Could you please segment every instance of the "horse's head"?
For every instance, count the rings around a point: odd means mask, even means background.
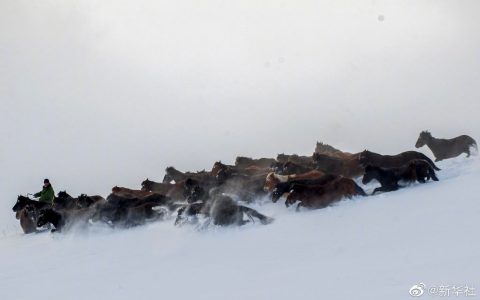
[[[144,191],[149,191],[151,188],[151,186],[153,182],[151,181],[148,178],[142,182],[141,185],[141,190]]]
[[[165,169],[165,173],[166,173],[163,179],[163,183],[170,183],[170,182],[175,180],[174,175],[177,171],[174,167],[170,166]]]
[[[205,190],[201,187],[197,185],[198,186],[193,187],[193,188],[190,194],[187,198],[187,202],[189,203],[193,203],[198,201],[202,199],[206,193],[205,194]]]
[[[272,193],[272,202],[275,203],[283,196],[284,192],[285,191],[283,191],[277,187],[275,188],[274,189]]]
[[[228,172],[226,169],[222,169],[216,174],[215,178],[218,184],[221,184],[225,183],[230,177],[230,173],[232,172]]]
[[[20,211],[21,210],[27,205],[29,198],[21,195],[20,194],[17,198],[17,202],[15,204],[12,208],[13,211],[16,212]]]
[[[82,195],[78,196],[77,203],[77,207],[81,208],[85,208],[91,206],[89,205],[93,204],[93,200],[88,196],[85,194],[80,194]]]
[[[216,161],[218,162],[215,162],[212,168],[211,173],[214,177],[215,176],[222,170],[226,169],[227,166],[221,163],[221,161]]]
[[[362,177],[362,182],[363,184],[367,184],[372,180],[376,178],[376,173],[377,175],[376,168],[370,165],[367,165],[365,168],[365,172],[363,178]]]
[[[431,133],[427,131],[422,131],[419,135],[419,136],[415,145],[416,148],[419,148],[425,145],[432,137]]]
[[[245,164],[251,162],[252,160],[251,158],[239,156],[240,157],[236,157],[235,164],[237,166],[241,164]]]
[[[287,155],[283,153],[279,154],[278,153],[276,160],[281,163],[283,163],[287,161],[288,161],[289,155]]]
[[[65,191],[60,191],[58,194],[58,198],[66,199],[67,198],[73,198]]]
[[[360,165],[365,166],[367,166],[368,165],[371,158],[371,152],[367,150],[363,150],[365,151],[360,152],[358,156],[358,159],[360,163]]]

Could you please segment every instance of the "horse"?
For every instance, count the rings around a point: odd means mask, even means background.
[[[313,157],[309,156],[300,156],[296,154],[294,154],[290,155],[281,153],[277,155],[276,161],[281,163],[285,163],[289,161],[293,162],[300,165],[308,165],[312,163],[313,163]]]
[[[262,166],[251,165],[245,168],[237,166],[227,165],[220,162],[222,161],[217,161],[219,162],[215,162],[210,173],[215,179],[220,171],[224,171],[225,173],[230,175],[233,174],[254,175],[263,173],[267,172],[271,169],[270,168],[260,167]]]
[[[344,198],[350,198],[357,195],[366,196],[366,194],[363,189],[356,184],[352,179],[341,177],[340,178],[323,185],[310,186],[308,185],[294,185],[288,195],[285,203],[287,207],[293,204],[297,201],[301,201],[297,206],[297,212],[302,207],[313,209],[317,209],[324,208],[335,202],[339,201]]]
[[[240,156],[235,159],[235,166],[241,169],[244,169],[248,167],[255,166],[262,169],[266,169],[270,167],[273,162],[275,162],[275,159],[271,158],[265,158],[253,159],[249,157],[244,157]]]
[[[152,181],[147,178],[141,184],[141,191],[149,191],[155,193],[162,194],[177,200],[181,200],[185,197],[183,192],[184,190],[185,181],[181,181],[173,183],[160,183]]]
[[[325,154],[330,154],[345,153],[340,150],[328,144],[322,143],[324,142],[318,142],[317,140],[314,153]]]
[[[324,172],[347,177],[354,178],[362,175],[364,170],[360,163],[359,155],[353,155],[333,156],[325,154],[315,153],[312,155],[316,168]]]
[[[228,175],[221,171],[217,176],[217,180],[218,186],[209,188],[210,194],[215,193],[219,194],[224,193],[237,195],[242,201],[249,202],[253,201],[257,198],[265,196],[264,188],[265,180],[267,173],[263,173],[254,175],[250,175],[236,174]]]
[[[383,155],[366,150],[360,153],[359,158],[360,164],[363,166],[371,165],[386,168],[397,168],[407,164],[412,160],[417,159],[422,159],[428,162],[432,168],[436,170],[440,170],[434,163],[432,160],[425,155],[419,152],[413,151],[408,151],[395,155]]]
[[[18,212],[25,208],[28,204],[32,207],[37,210],[49,207],[51,207],[50,203],[33,200],[25,196],[19,195],[15,204],[12,208],[13,212]]]
[[[281,182],[275,185],[271,195],[273,203],[276,203],[281,197],[290,192],[290,191],[295,184],[306,185],[323,185],[328,183],[339,178],[339,176],[331,174],[327,174],[317,179],[309,179],[293,180],[285,182]]]
[[[473,138],[467,135],[463,135],[450,139],[438,139],[433,137],[430,132],[426,131],[422,131],[419,136],[415,146],[417,148],[427,145],[430,149],[435,157],[435,162],[450,158],[456,157],[464,153],[469,157],[471,154],[471,149],[472,147],[478,151],[477,143]]]
[[[116,186],[112,188],[112,193],[119,196],[126,198],[141,198],[149,196],[153,194],[152,192],[143,190],[135,190],[123,187],[120,187]]]
[[[210,172],[206,172],[205,170],[198,172],[194,173],[190,172],[186,172],[184,173],[177,170],[173,167],[167,167],[165,171],[165,175],[163,181],[163,183],[169,183],[172,181],[178,182],[183,181],[189,178],[196,179],[204,179],[211,178],[211,176]]]
[[[213,221],[214,225],[224,226],[235,225],[245,225],[248,221],[243,221],[244,214],[252,220],[254,217],[259,219],[261,224],[265,225],[271,223],[273,219],[261,214],[255,210],[245,206],[239,205],[228,196],[220,196],[215,199],[212,204],[210,210],[210,216]]]
[[[315,164],[303,165],[298,164],[291,161],[286,161],[288,162],[283,163],[276,173],[282,175],[286,175],[299,174],[309,172],[314,170],[318,168]]]
[[[107,202],[104,204],[98,207],[92,219],[97,220],[101,220],[112,225],[117,226],[117,225],[130,226],[141,224],[147,219],[163,216],[153,208],[157,207],[165,207],[166,209],[173,210],[177,208],[171,199],[159,194],[154,194],[141,198],[124,198],[114,194],[112,194],[107,197]]]
[[[345,152],[338,149],[330,145],[320,142],[317,141],[314,153],[327,155],[329,156],[336,157],[344,159],[348,159],[356,157],[360,153],[355,153]]]
[[[27,234],[32,233],[37,231],[36,221],[37,219],[37,215],[36,210],[33,206],[29,205],[28,205],[16,213],[16,217],[20,222],[20,224],[24,233]]]
[[[372,195],[378,192],[386,192],[398,190],[400,188],[399,181],[403,181],[409,183],[417,181],[423,183],[430,179],[438,181],[434,170],[427,161],[418,159],[410,161],[407,165],[397,168],[383,168],[375,166],[366,166],[365,170],[365,174],[362,180],[362,184],[368,184],[371,180],[375,179],[382,185],[373,191]]]
[[[274,172],[270,172],[267,176],[265,180],[264,189],[264,191],[268,192],[272,192],[275,187],[278,183],[285,182],[287,182],[291,180],[310,179],[318,179],[325,175],[326,174],[322,172],[317,170],[313,170],[305,173],[288,175],[283,175],[275,174]]]
[[[55,227],[50,232],[61,232],[66,229],[70,229],[73,225],[79,224],[85,226],[89,223],[88,222],[94,215],[98,210],[90,208],[71,210],[58,210],[49,208],[40,210],[39,215],[37,222],[37,227],[41,227],[50,223]]]
[[[81,194],[77,199],[77,206],[80,208],[86,208],[90,207],[94,205],[98,205],[105,202],[106,200],[102,197],[98,195],[90,196],[89,196],[85,194]]]
[[[106,202],[110,205],[131,207],[146,203],[154,203],[159,206],[162,205],[166,205],[172,202],[172,199],[164,195],[153,193],[150,195],[139,198],[137,197],[125,197],[112,193],[107,197]]]
[[[243,219],[245,214],[249,219],[253,221],[253,217],[259,219],[260,223],[264,225],[271,223],[273,218],[268,217],[251,208],[242,205],[238,205],[234,200],[227,196],[222,195],[218,195],[209,201],[192,203],[180,209],[178,213],[175,225],[178,225],[184,222],[185,218],[184,216],[195,216],[202,213],[212,221],[214,225],[221,226],[226,226],[235,225],[240,226],[250,222]]]
[[[54,197],[53,204],[53,208],[57,209],[57,210],[61,209],[65,210],[69,210],[78,208],[78,199],[73,197],[70,195],[65,191],[60,191],[57,196],[58,197]]]

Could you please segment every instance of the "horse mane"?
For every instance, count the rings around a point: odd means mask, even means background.
[[[316,146],[317,149],[322,151],[323,152],[342,152],[342,151],[328,144],[322,142],[318,142],[318,140]]]

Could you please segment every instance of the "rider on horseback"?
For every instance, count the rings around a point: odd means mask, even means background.
[[[55,194],[52,186],[49,181],[49,179],[45,179],[44,181],[44,185],[42,191],[39,192],[33,195],[35,196],[33,197],[38,198],[39,196],[39,201],[42,202],[53,203],[54,197]]]

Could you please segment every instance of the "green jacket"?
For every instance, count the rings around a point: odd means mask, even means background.
[[[34,197],[39,197],[39,201],[42,202],[53,203],[55,193],[54,192],[52,185],[51,184],[47,187],[43,187],[42,191],[35,194],[34,193]]]

